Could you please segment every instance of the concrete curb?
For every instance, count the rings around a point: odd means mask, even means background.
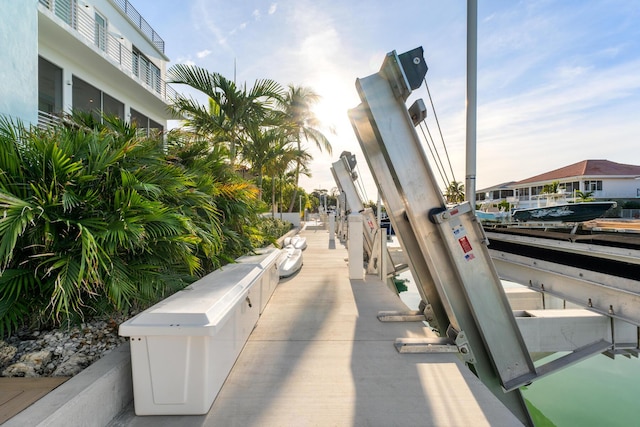
[[[92,426],[101,427],[110,423],[133,399],[133,389],[131,372],[130,345],[126,343],[118,347],[84,370],[3,424],[3,427],[48,426],[56,426],[65,427],[80,422],[84,426],[88,427]]]

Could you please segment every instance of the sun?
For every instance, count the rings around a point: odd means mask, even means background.
[[[313,112],[322,125],[328,132],[327,138],[332,134],[337,135],[353,134],[348,117],[348,110],[355,107],[359,102],[354,83],[341,76],[328,76],[323,78],[314,84],[314,89],[321,97],[317,104],[313,108]]]

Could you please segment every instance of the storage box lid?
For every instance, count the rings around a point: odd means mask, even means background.
[[[263,272],[256,264],[230,264],[213,272],[130,319],[120,325],[119,332],[120,336],[180,335],[198,336],[207,335],[214,335],[218,329],[222,327],[235,308],[236,304],[241,303],[246,294]]]
[[[280,250],[274,247],[265,248],[257,249],[255,255],[246,255],[241,257],[236,260],[238,263],[255,264],[259,265],[264,271],[274,265],[280,253]]]

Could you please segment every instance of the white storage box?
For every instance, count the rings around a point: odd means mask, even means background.
[[[194,415],[207,413],[257,321],[259,316],[259,282],[264,271],[254,264],[232,264],[215,271],[120,325],[119,334],[130,338],[135,411],[137,415]]]
[[[271,297],[279,281],[278,267],[276,262],[280,254],[280,250],[272,247],[273,248],[264,248],[256,250],[256,254],[243,256],[236,260],[238,263],[255,264],[259,266],[264,272],[260,280],[260,315],[263,311]]]

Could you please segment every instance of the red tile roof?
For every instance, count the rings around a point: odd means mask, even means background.
[[[528,183],[552,181],[575,177],[590,176],[640,176],[640,166],[621,164],[606,160],[585,160],[580,162],[538,175],[517,182],[513,185],[519,185]]]

